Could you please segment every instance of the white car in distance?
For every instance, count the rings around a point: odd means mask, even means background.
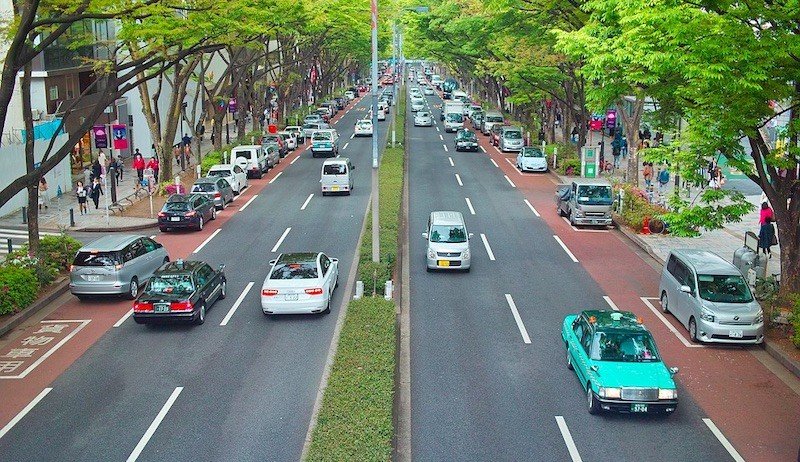
[[[206,175],[208,177],[224,178],[230,185],[236,195],[240,194],[242,190],[248,187],[249,183],[248,184],[247,172],[240,166],[236,164],[217,164],[210,167]]]
[[[414,119],[414,126],[433,126],[433,118],[429,112],[420,111],[415,114]]]
[[[361,119],[356,122],[354,130],[354,135],[357,136],[369,136],[369,137],[373,136],[373,125],[371,120]]]
[[[321,252],[315,253],[283,253],[275,260],[270,261],[271,268],[262,286],[261,295],[262,312],[266,315],[281,314],[326,314],[330,312],[330,306],[333,293],[338,284],[338,259],[331,258]]]

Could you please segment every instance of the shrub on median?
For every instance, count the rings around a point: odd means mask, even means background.
[[[36,298],[40,286],[36,276],[32,270],[27,268],[8,265],[0,267],[0,315],[13,313],[29,306]]]
[[[629,184],[620,183],[614,186],[615,196],[620,189],[625,190],[622,209],[617,209],[618,218],[621,223],[637,232],[641,232],[644,219],[648,217],[657,217],[662,215],[668,211],[664,208],[651,203],[647,200],[647,195],[644,191]]]

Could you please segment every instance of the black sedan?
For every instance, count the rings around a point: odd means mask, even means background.
[[[226,298],[226,280],[223,264],[216,271],[207,263],[200,261],[188,261],[178,260],[163,265],[155,272],[142,293],[134,303],[133,316],[135,322],[140,324],[168,320],[185,320],[199,325],[205,322],[206,312],[216,300]]]
[[[216,208],[213,200],[199,194],[172,194],[167,200],[161,211],[158,214],[158,222],[160,230],[164,232],[174,229],[185,228],[192,228],[198,230],[202,230],[205,222],[216,219]]]
[[[467,129],[462,129],[457,132],[455,139],[455,147],[456,151],[469,150],[478,151],[479,146],[476,134],[472,131]]]

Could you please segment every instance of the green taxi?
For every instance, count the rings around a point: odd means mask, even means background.
[[[589,413],[596,414],[604,410],[628,413],[673,413],[677,406],[677,389],[673,377],[678,368],[667,368],[661,359],[651,334],[633,313],[623,311],[587,310],[575,315],[567,315],[562,325],[562,338],[566,347],[567,367],[575,372],[586,392]]]

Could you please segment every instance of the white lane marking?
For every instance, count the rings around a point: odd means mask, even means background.
[[[311,144],[310,143],[307,147],[306,145],[305,151],[307,151],[311,148]]]
[[[45,324],[64,323],[82,323],[60,341],[21,373],[15,376],[0,376],[0,379],[20,379],[25,377],[53,354],[65,344],[74,337],[87,325],[92,321],[90,320],[46,320],[40,322]]]
[[[578,260],[565,244],[557,235],[553,235],[554,238],[568,255],[572,261],[577,263],[579,261]]]
[[[276,252],[279,247],[290,231],[292,227],[288,227],[281,236],[275,245],[271,250],[271,252]]]
[[[344,150],[345,149],[349,146],[349,142],[347,143],[346,143],[342,149]]]
[[[485,234],[480,234],[482,240],[490,260],[495,262],[495,257],[489,244]]]
[[[350,139],[354,139],[354,133],[352,134],[351,135]]]
[[[225,326],[229,321],[240,305],[254,284],[254,282],[249,282],[243,291],[234,303],[220,324],[220,326]]]
[[[521,335],[525,344],[530,344],[531,342],[529,335],[524,325],[514,301],[510,294],[505,294],[506,301],[510,308]]]
[[[151,438],[182,391],[184,387],[176,387],[168,399],[142,437],[130,455],[127,459],[127,462],[135,462]]]
[[[490,158],[491,163],[496,167],[499,168],[498,164],[494,161],[496,160]]]
[[[459,186],[463,186],[463,184],[459,174],[455,174],[456,179],[459,185]]]
[[[564,416],[555,416],[558,426],[569,452],[572,462],[582,462],[582,459],[579,453],[572,437],[569,429],[563,417]]]
[[[440,132],[440,130],[438,126],[436,126],[437,133],[438,132]]]
[[[46,395],[51,392],[53,388],[48,388],[44,389],[27,405],[9,422],[0,430],[0,439],[2,439],[20,420],[24,418],[26,414],[30,412]]]
[[[653,304],[650,300],[660,300],[655,297],[639,297],[642,301],[662,322],[679,340],[685,347],[692,348],[702,348],[705,346],[698,344],[693,344],[682,335],[664,316]]]
[[[487,152],[485,148],[482,146],[480,146],[480,149],[485,153]]]
[[[444,141],[442,140],[444,140],[442,135],[440,134],[439,133],[440,140]]]
[[[535,216],[540,217],[540,215],[539,213],[530,202],[526,199],[524,201],[526,204],[535,215]]]
[[[497,152],[502,154],[502,152],[498,147],[493,145],[494,148]]]
[[[121,326],[133,313],[133,309],[131,309],[121,318],[112,326],[115,328],[117,328]]]
[[[703,421],[724,447],[736,462],[744,462],[744,458],[740,455],[728,440],[722,433],[710,418],[702,418]]]
[[[300,157],[301,156],[298,156],[290,162],[290,165],[294,164]]]
[[[454,163],[452,157],[448,157],[449,162],[452,168],[453,166],[454,168]]]
[[[506,180],[511,186],[511,187],[516,188],[516,186],[510,178],[506,175],[504,175],[504,177]]]
[[[524,176],[523,172],[517,168],[517,165],[508,158],[504,159],[509,163],[520,176]]]
[[[216,230],[197,247],[192,253],[197,253],[206,245],[218,234],[221,232],[222,228],[219,228]]]
[[[618,307],[609,296],[604,295],[603,298],[610,307],[615,311],[619,311],[619,309]]]
[[[469,198],[465,198],[465,200],[469,209],[471,214],[474,215],[476,215],[475,211],[471,202]]]
[[[313,193],[308,196],[308,197],[302,205],[300,209],[301,211],[305,209],[309,203],[312,198],[313,198],[314,194]]]
[[[240,207],[239,211],[242,211],[248,207],[258,196],[257,194],[253,196],[241,207]]]
[[[446,151],[447,153],[448,149],[446,145],[443,145],[445,151]]]
[[[281,176],[283,172],[281,170],[275,177],[270,180],[268,184],[271,184]]]

